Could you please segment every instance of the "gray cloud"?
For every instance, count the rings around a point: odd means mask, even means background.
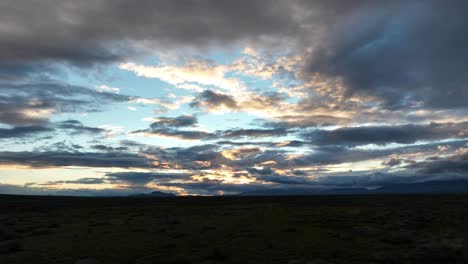
[[[222,140],[217,142],[216,143],[216,144],[221,145],[241,146],[247,146],[251,145],[260,146],[264,146],[271,147],[276,145],[278,143],[273,142],[269,142],[261,141],[263,142],[255,141],[234,141],[226,140]]]
[[[217,131],[216,134],[221,138],[231,138],[252,137],[263,137],[282,136],[287,135],[288,131],[284,128],[274,128],[272,129],[232,129],[220,131]]]
[[[175,127],[187,127],[192,126],[197,124],[198,122],[197,118],[193,116],[184,115],[172,118],[166,117],[160,117],[159,116],[158,121],[152,123],[150,126],[151,129],[156,130],[160,128]]]
[[[77,135],[85,133],[92,134],[97,134],[107,131],[104,129],[95,127],[91,127],[83,125],[80,121],[76,120],[64,120],[66,121],[59,122],[57,125],[58,128],[66,130],[69,130],[71,135]]]
[[[406,168],[417,169],[418,173],[425,174],[450,174],[463,175],[468,176],[468,148],[464,147],[466,148],[461,148],[459,153],[454,154],[447,157],[440,157],[436,156],[431,159],[428,159],[424,161],[411,164]]]
[[[132,186],[143,186],[153,181],[157,181],[159,184],[161,180],[162,181],[179,180],[177,179],[189,180],[192,175],[191,173],[172,173],[150,172],[118,172],[114,173],[110,173],[106,174],[107,180],[112,183],[123,183],[128,184]]]
[[[196,130],[180,130],[179,127],[184,127],[192,124],[196,124],[196,119],[191,118],[187,121],[185,117],[179,117],[175,119],[165,119],[151,124],[149,129],[137,130],[130,133],[134,134],[143,133],[151,135],[164,136],[192,140],[212,140],[221,139],[250,138],[264,137],[283,136],[288,134],[288,130],[284,128],[258,129],[245,129],[237,128],[225,130],[219,130],[212,132],[208,132]],[[185,125],[181,125],[182,122]]]
[[[293,32],[300,26],[294,17],[291,7],[287,3],[277,2],[267,4],[263,1],[250,1],[241,5],[222,0],[192,1],[139,1],[131,4],[122,0],[101,0],[90,2],[60,1],[48,0],[35,3],[6,0],[0,4],[0,22],[2,26],[0,49],[0,61],[46,60],[50,59],[71,61],[76,64],[87,64],[99,61],[111,61],[120,59],[124,54],[129,54],[132,50],[126,42],[137,41],[150,41],[167,47],[184,45],[200,47],[215,44],[227,45],[247,41],[272,39],[276,36],[282,36],[289,32]]]
[[[385,165],[391,167],[397,166],[402,164],[405,160],[403,159],[398,158],[394,157],[392,157],[387,161],[382,162],[382,165]]]
[[[460,0],[440,1],[430,0],[428,1],[371,1],[337,18],[335,23],[330,26],[327,35],[321,42],[320,46],[310,58],[309,71],[323,74],[334,77],[342,77],[348,90],[348,94],[373,95],[383,100],[387,108],[427,107],[432,108],[467,108],[464,98],[468,97],[466,86],[468,79],[464,73],[468,71],[468,52],[465,47],[468,46],[468,38],[465,33],[468,29],[468,22],[465,18],[465,11],[468,7],[467,2]]]
[[[126,196],[140,193],[145,192],[149,192],[154,191],[154,189],[146,188],[136,188],[138,187],[123,189],[124,188],[116,189],[57,189],[49,188],[46,186],[37,186],[34,184],[22,185],[0,184],[0,193],[4,194],[29,195],[48,195],[71,196],[99,196],[103,197],[112,196]]]
[[[105,179],[101,178],[82,178],[75,180],[57,181],[50,181],[43,184],[38,184],[41,185],[45,185],[43,186],[51,185],[70,184],[101,184],[106,183]]]
[[[101,167],[139,168],[146,168],[151,167],[151,162],[145,158],[134,154],[126,153],[104,153],[82,152],[45,151],[17,152],[12,152],[4,151],[0,153],[0,164],[2,165],[19,164],[34,167],[44,167],[67,166]]]
[[[237,103],[234,99],[234,98],[228,95],[219,93],[210,90],[206,90],[204,91],[198,95],[198,98],[193,101],[190,105],[193,107],[200,107],[215,108],[223,106],[228,108],[231,109],[237,109],[238,107]]]
[[[150,129],[133,131],[134,134],[143,133],[151,135],[162,136],[172,137],[181,139],[192,140],[196,140],[205,139],[213,136],[213,134],[208,132],[200,131],[191,131],[187,130],[185,131],[169,128],[163,128],[159,129]]]
[[[411,107],[464,108],[465,104],[467,79],[464,74],[468,69],[465,62],[468,57],[465,47],[468,43],[464,33],[468,27],[464,14],[467,4],[461,0],[439,1],[373,1],[359,0],[344,4],[340,1],[308,1],[268,2],[256,0],[240,5],[227,1],[142,1],[130,4],[122,0],[115,1],[105,0],[82,3],[48,0],[32,4],[28,2],[7,0],[1,3],[0,20],[2,27],[0,46],[0,58],[9,70],[31,67],[22,63],[29,61],[68,61],[78,65],[118,60],[134,53],[134,41],[169,47],[208,47],[212,44],[224,46],[228,44],[265,43],[287,41],[291,45],[319,47],[312,54],[307,71],[316,72],[335,77],[343,77],[349,94],[377,95],[391,108]],[[228,97],[205,91],[196,105],[203,101],[222,104],[235,109],[236,103]]]
[[[101,109],[103,105],[114,102],[124,102],[130,100],[130,97],[111,93],[101,92],[83,87],[63,84],[56,82],[36,82],[25,84],[17,84],[0,82],[0,122],[13,125],[36,125],[48,122],[49,114],[58,113],[64,113],[86,111],[97,111]],[[38,114],[45,111],[44,115]]]
[[[410,144],[422,140],[436,140],[452,138],[463,138],[468,136],[466,132],[468,128],[468,123],[464,122],[462,123],[433,123],[425,125],[411,125],[413,124],[390,126],[373,126],[347,127],[331,130],[318,130],[307,132],[302,134],[303,138],[308,140],[312,145],[333,145],[354,146],[370,144],[385,145],[392,143]]]
[[[190,130],[179,130],[179,128],[194,126],[199,122],[195,116],[182,115],[177,117],[172,118],[166,117],[159,117],[157,121],[152,123],[149,129],[137,130],[130,133],[136,134],[141,133],[154,135],[161,136],[173,137],[181,139],[193,140],[197,140],[210,138],[216,136],[212,133],[202,131]]]
[[[368,144],[387,145],[391,143],[411,144],[420,141],[436,141],[452,138],[461,139],[450,145],[462,144],[467,132],[467,123],[445,123],[350,127],[328,130],[305,130],[321,126],[346,124],[353,120],[325,115],[307,115],[319,108],[355,112],[367,122],[375,111],[387,123],[386,114],[398,109],[405,113],[420,108],[461,110],[466,109],[468,65],[467,39],[468,23],[464,13],[468,6],[466,2],[459,0],[437,1],[381,1],[295,0],[286,2],[255,0],[240,4],[226,0],[186,1],[140,1],[133,3],[124,0],[66,1],[45,0],[38,2],[5,0],[0,4],[0,122],[11,126],[0,129],[0,139],[25,138],[57,130],[71,134],[99,134],[103,129],[87,126],[75,120],[51,123],[50,118],[56,114],[100,111],[109,104],[132,101],[135,97],[99,91],[50,80],[58,73],[61,65],[83,67],[126,60],[135,55],[144,55],[149,46],[151,51],[184,48],[203,50],[215,46],[225,49],[243,47],[283,48],[282,42],[295,53],[304,54],[307,47],[314,48],[304,71],[287,73],[281,67],[277,70],[300,81],[311,73],[343,80],[345,87],[344,97],[335,103],[333,95],[322,95],[312,88],[303,92],[309,94],[295,105],[305,115],[279,116],[276,122],[265,121],[262,128],[236,128],[211,132],[191,130],[199,122],[195,116],[162,117],[148,128],[137,132],[188,139],[217,140],[217,144],[210,144],[188,148],[159,148],[132,142],[123,142],[121,146],[109,146],[93,142],[91,148],[98,152],[80,152],[84,146],[59,142],[38,151],[20,152],[0,152],[0,164],[22,164],[34,167],[69,166],[138,168],[182,168],[191,170],[216,169],[224,165],[239,173],[244,173],[273,184],[311,184],[306,173],[300,173],[299,168],[381,158],[387,160],[384,165],[420,175],[466,174],[466,157],[462,155],[439,156],[421,161],[409,162],[390,156],[437,149],[437,144],[384,149],[359,149],[354,147]],[[108,174],[106,181],[139,186],[158,179],[169,186],[183,187],[201,193],[245,191],[263,187],[259,185],[238,186],[213,180],[198,182],[166,182],[166,175],[150,173]],[[232,95],[206,90],[190,104],[195,108],[214,108],[222,106],[234,110],[249,108],[249,102],[236,102]],[[407,180],[396,176],[373,175],[364,177],[328,178],[321,181],[321,185],[364,185]],[[259,88],[250,100],[260,108],[274,106],[286,99],[276,94],[265,96]],[[302,131],[302,139],[285,142],[249,142],[248,138],[272,137],[294,135]],[[249,145],[253,151],[247,155],[234,155],[232,161],[221,154],[227,147]],[[290,147],[309,147],[303,155],[293,156]],[[346,99],[351,95],[373,100],[368,104]],[[274,169],[290,169],[288,176],[276,174]],[[252,170],[254,166],[265,162],[270,165],[262,170]],[[154,160],[129,152],[129,150],[150,154]],[[245,142],[227,141],[245,138]],[[373,108],[360,112],[362,106]],[[185,180],[190,175],[182,175],[180,179]]]
[[[124,146],[116,147],[108,146],[100,144],[96,145],[92,145],[91,148],[102,151],[111,152],[121,152],[128,151],[129,149],[129,148]]]
[[[51,132],[55,130],[54,129],[42,126],[19,126],[21,127],[4,128],[0,128],[0,139],[13,138],[33,137],[33,136],[47,132]]]
[[[255,168],[248,168],[247,171],[256,177],[257,180],[263,181],[271,183],[284,184],[288,185],[291,184],[313,184],[313,181],[312,181],[304,175],[281,175],[276,173],[270,168],[257,169]]]
[[[162,185],[173,187],[178,187],[190,191],[190,193],[207,195],[234,194],[244,192],[257,190],[265,188],[264,184],[255,183],[249,184],[238,184],[226,183],[221,180],[213,180],[205,179],[198,182],[171,182],[163,183]]]
[[[315,127],[324,126],[335,125],[345,123],[351,120],[347,118],[338,117],[327,115],[314,115],[310,116],[294,115],[284,116],[275,117],[282,121],[277,121],[273,122],[268,120],[259,119],[258,121],[262,123],[263,126],[268,127],[274,127],[303,128]]]

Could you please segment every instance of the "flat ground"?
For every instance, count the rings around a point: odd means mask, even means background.
[[[337,263],[468,263],[468,196],[447,195],[443,196],[314,196],[282,197],[214,197],[142,198],[88,198],[21,196],[0,196],[0,263],[113,263]]]

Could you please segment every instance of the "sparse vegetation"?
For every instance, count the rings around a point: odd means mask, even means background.
[[[168,198],[144,197],[116,198],[29,197],[23,196],[0,196],[0,263],[98,263],[102,264],[129,263],[143,264],[150,263],[418,263],[468,263],[468,257],[468,200],[466,196],[336,196],[308,197],[221,197],[214,198],[192,197]]]

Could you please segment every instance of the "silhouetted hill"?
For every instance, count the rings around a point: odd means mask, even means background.
[[[468,180],[454,180],[452,181],[432,181],[419,183],[405,184],[396,184],[386,185],[379,188],[371,191],[374,194],[431,194],[457,193],[468,193]]]
[[[144,194],[146,193],[130,195],[130,197],[176,197],[176,195],[172,193],[168,193],[157,191],[155,191],[150,193]]]
[[[289,189],[281,189],[259,190],[253,191],[240,193],[239,195],[246,196],[278,196],[301,195],[329,195],[341,194],[345,195],[356,194],[363,194],[368,192],[368,190],[363,188],[346,188],[340,189],[320,190],[316,190],[308,188],[293,188]]]
[[[468,193],[468,180],[454,180],[450,181],[432,181],[419,183],[401,184],[388,184],[372,190],[361,188],[339,188],[324,190],[305,188],[277,189],[265,190],[260,190],[240,193],[241,196],[277,196],[300,195],[350,195],[373,194],[433,194]]]

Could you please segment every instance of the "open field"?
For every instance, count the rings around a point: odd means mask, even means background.
[[[468,196],[447,195],[443,196],[409,196],[307,196],[285,197],[247,197],[105,198],[53,197],[25,196],[0,196],[0,263],[136,263],[140,264],[147,263],[468,263]]]

